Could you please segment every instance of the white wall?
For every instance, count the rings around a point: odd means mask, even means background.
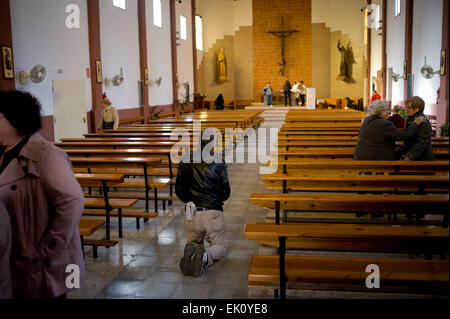
[[[172,104],[173,100],[172,83],[171,51],[170,20],[170,7],[169,0],[162,0],[162,29],[153,25],[153,0],[146,0],[147,37],[148,64],[149,68],[149,80],[155,80],[162,76],[162,81],[160,86],[149,87],[149,103],[151,106]]]
[[[196,0],[196,8],[197,14],[203,16],[204,34],[204,51],[208,51],[218,39],[222,39],[226,34],[231,36],[242,26],[250,26],[253,24],[252,15],[252,0],[241,0],[237,1],[225,0]]]
[[[403,75],[404,52],[405,38],[405,1],[401,1],[401,14],[394,18],[394,0],[388,0],[387,13],[387,37],[386,41],[387,51],[387,68],[393,68],[393,72]],[[399,81],[392,83],[392,101],[393,105],[398,102],[402,102],[404,99],[404,81],[400,78]]]
[[[253,24],[253,17],[252,4],[253,4],[252,0],[240,0],[238,1],[232,1],[233,11],[233,30],[234,32],[238,31],[241,26],[252,26]]]
[[[53,103],[52,80],[73,80],[86,79],[86,105],[87,111],[91,110],[92,104],[90,79],[86,77],[86,68],[90,68],[89,55],[89,46],[87,12],[87,0],[41,0],[37,1],[21,0],[10,0],[11,10],[13,44],[15,68],[16,88],[25,90],[37,97],[43,106],[42,116],[53,115]],[[41,63],[47,70],[47,75],[44,81],[38,84],[29,81],[23,88],[19,81],[19,71],[29,72],[33,66]],[[80,29],[67,29],[65,23],[67,16],[65,9],[68,4],[77,4],[80,9]],[[56,69],[63,69],[63,74],[57,74]]]
[[[424,57],[427,56],[427,64],[433,67],[434,70],[439,70],[440,64],[440,57],[442,38],[442,16],[443,0],[414,0],[412,53],[412,72],[414,75],[414,95],[420,96],[427,103],[436,103],[437,96],[436,92],[440,85],[440,77],[437,73],[432,79],[426,79],[421,75],[420,71],[424,63]]]
[[[358,47],[362,47],[364,44],[364,30],[363,32],[364,13],[360,11],[367,3],[365,0],[312,0],[312,23],[324,23],[329,26],[331,32],[338,31],[342,31],[343,34],[348,34]]]
[[[180,39],[176,42],[180,44],[177,48],[177,60],[178,80],[180,85],[178,89],[179,93],[179,99],[184,100],[186,97],[186,90],[182,83],[188,82],[190,86],[189,90],[190,100],[193,101],[193,96],[191,96],[194,92],[193,58],[192,17],[191,0],[185,0],[180,4],[179,2],[175,2],[176,6],[176,26],[178,33],[180,30],[180,16],[182,15],[186,18],[187,30],[187,40]],[[180,33],[177,37],[181,37]]]
[[[139,95],[138,82],[140,78],[139,36],[138,29],[138,11],[137,0],[128,0],[126,10],[112,6],[113,0],[100,0],[100,21],[101,47],[103,67],[103,76],[111,78],[120,73],[120,68],[123,67],[124,77],[124,81],[121,86],[116,87],[111,84],[109,88],[104,85],[103,89],[107,94],[113,105],[119,109],[124,109],[135,108],[139,106]]]

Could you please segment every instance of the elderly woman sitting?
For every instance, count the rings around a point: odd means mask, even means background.
[[[392,122],[387,120],[388,114],[388,106],[386,101],[378,100],[372,103],[369,107],[369,115],[364,120],[360,130],[359,137],[355,150],[354,157],[355,160],[399,160],[401,156],[400,152],[396,151],[396,141],[402,141],[406,140],[415,134],[419,125],[426,120],[424,117],[417,117],[412,124],[402,131],[396,128]]]

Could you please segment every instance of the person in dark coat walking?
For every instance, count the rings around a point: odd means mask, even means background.
[[[369,116],[365,118],[360,130],[359,136],[354,155],[354,160],[399,160],[401,156],[401,151],[396,145],[396,141],[403,141],[408,139],[415,134],[420,124],[427,120],[423,117],[416,117],[406,129],[402,131],[396,128],[392,122],[387,120],[388,112],[388,105],[386,101],[378,100],[369,105]]]
[[[289,106],[292,106],[291,105],[291,91],[292,87],[290,82],[288,81],[290,80],[286,80],[286,81],[283,87],[283,91],[285,96],[285,106],[288,106],[288,99],[289,101]]]
[[[407,100],[406,105],[406,110],[408,117],[406,125],[406,129],[415,123],[416,118],[425,118],[425,121],[419,126],[416,134],[405,140],[402,160],[421,161],[429,161],[434,160],[434,153],[432,147],[432,130],[431,123],[426,118],[423,113],[425,106],[425,102],[420,97],[416,96]]]

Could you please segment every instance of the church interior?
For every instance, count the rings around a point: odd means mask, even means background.
[[[449,0],[6,0],[0,0],[1,91],[28,92],[41,103],[41,137],[65,153],[84,197],[84,208],[74,231],[79,236],[85,264],[82,279],[58,294],[70,299],[379,299],[448,299],[449,239],[448,133],[449,111]],[[222,214],[226,223],[227,253],[198,276],[186,275],[182,268],[189,241],[186,236],[189,218],[179,190],[190,186],[178,184],[182,170],[175,158],[174,147],[179,144],[195,150],[196,124],[218,131],[216,148],[223,153],[228,173],[229,195],[223,203]],[[387,112],[399,113],[404,123],[395,136],[406,136],[410,126],[427,126],[427,140],[434,155],[433,159],[413,159],[355,158],[367,120],[381,103]],[[0,192],[12,191],[7,164],[0,166]],[[423,122],[415,122],[408,112],[415,109],[414,96],[423,102]],[[405,150],[410,142],[404,137],[388,142]],[[17,248],[15,226],[20,219],[12,221],[12,255]],[[9,150],[0,136],[0,165]],[[0,106],[0,117],[14,124],[5,110],[15,105]],[[0,196],[11,216],[13,205],[6,195]],[[175,133],[178,128],[188,133],[187,141]],[[204,254],[213,243],[206,236]],[[375,134],[384,136],[387,132],[380,128]],[[0,273],[0,298],[3,278]]]

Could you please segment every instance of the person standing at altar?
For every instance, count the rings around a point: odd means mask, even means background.
[[[300,93],[300,97],[302,102],[302,106],[305,106],[305,102],[306,98],[307,90],[306,86],[305,86],[303,81],[300,81],[299,89]]]
[[[265,97],[264,101],[266,106],[271,106],[272,104],[273,90],[269,81],[266,86],[263,90],[263,93]]]
[[[293,85],[291,91],[294,97],[295,105],[296,106],[298,106],[299,102],[299,94],[300,92],[299,87],[300,83],[298,82],[293,82]]]
[[[290,80],[286,80],[286,81],[283,87],[283,90],[285,98],[285,106],[288,106],[288,99],[289,101],[289,107],[291,104],[291,95],[290,95],[292,87],[290,82],[288,81]]]

